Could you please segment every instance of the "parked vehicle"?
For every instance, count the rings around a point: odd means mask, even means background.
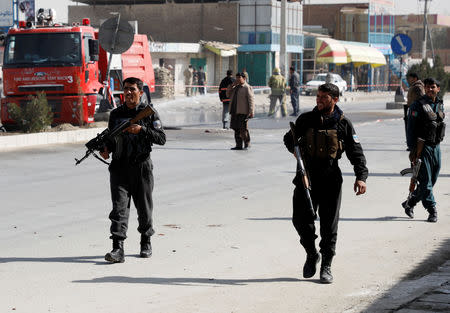
[[[306,83],[306,87],[304,89],[306,95],[310,95],[318,93],[317,92],[318,87],[326,82],[326,79],[327,73],[321,73],[315,75],[314,78]],[[330,73],[332,78],[331,83],[332,83],[338,86],[340,93],[342,96],[347,89],[347,85],[346,81],[342,79],[343,78],[339,75],[334,73]]]
[[[154,74],[147,36],[135,34],[133,43],[130,49],[121,55],[114,55],[111,68],[110,80],[106,83],[109,55],[98,45],[98,31],[91,26],[89,19],[83,19],[82,24],[70,26],[57,24],[37,26],[20,22],[18,28],[11,28],[8,33],[5,42],[3,69],[3,92],[4,96],[1,100],[1,119],[4,124],[14,124],[8,113],[7,104],[12,103],[22,106],[27,105],[29,95],[34,95],[39,91],[44,91],[54,116],[53,124],[67,123],[78,124],[94,122],[94,117],[105,92],[107,101],[113,106],[121,92],[123,79],[132,76],[140,78],[144,81],[145,98],[150,99],[150,92],[154,92],[155,84]]]

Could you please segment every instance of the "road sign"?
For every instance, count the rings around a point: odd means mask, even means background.
[[[393,52],[398,55],[402,55],[407,53],[411,50],[412,46],[412,40],[408,35],[402,34],[397,34],[392,38],[391,43],[391,47]]]

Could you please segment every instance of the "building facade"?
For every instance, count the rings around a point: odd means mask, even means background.
[[[281,2],[274,0],[241,0],[239,3],[239,44],[241,45],[238,49],[238,63],[239,70],[245,69],[249,74],[250,84],[258,86],[266,86],[268,80],[272,73],[273,68],[280,66],[281,22]],[[301,74],[303,67],[303,5],[299,2],[287,2],[286,9],[286,28],[287,38],[286,43],[287,63],[287,67],[292,66]]]
[[[227,67],[236,70],[246,69],[249,74],[251,85],[265,86],[275,66],[279,66],[280,49],[281,11],[281,2],[274,0],[201,1],[165,1],[85,0],[81,1],[91,6],[69,6],[69,23],[77,22],[86,17],[91,19],[92,25],[99,26],[102,21],[110,17],[110,12],[120,12],[122,18],[129,20],[138,20],[139,33],[147,34],[151,41],[172,47],[174,43],[198,43],[202,41],[211,41],[229,44],[239,44],[237,60],[217,54],[214,58],[205,63],[208,75],[208,83],[217,85],[225,75]],[[287,65],[293,65],[300,73],[302,69],[303,38],[302,31],[302,4],[298,1],[294,2],[288,1],[287,6]],[[186,55],[190,55],[187,59],[207,59],[206,54],[210,55],[210,51],[204,50],[194,58],[191,51],[186,51]],[[170,59],[182,56],[178,48],[166,53],[176,53],[166,57]],[[164,53],[155,51],[160,58]],[[185,59],[184,63],[192,62]]]
[[[427,16],[428,26],[430,34],[427,38],[427,58],[433,58],[433,54],[439,56],[448,73],[450,70],[450,16],[445,16],[437,14],[430,14]],[[412,40],[413,44],[409,55],[412,59],[422,59],[423,29],[423,15],[409,14],[411,15],[398,15],[395,17],[396,21],[396,29],[401,33],[407,34]]]
[[[305,64],[309,75],[322,68],[329,69],[335,69],[345,79],[349,85],[354,85],[359,89],[388,89],[390,84],[392,70],[390,69],[394,56],[389,44],[395,32],[394,0],[318,0],[311,4],[304,4],[304,27],[315,34],[314,27],[321,31],[326,30],[328,36],[338,40],[361,46],[366,46],[377,49],[385,56],[387,65],[374,68],[370,63],[357,62],[359,63],[350,62],[337,66],[331,63],[327,64]],[[307,39],[309,43],[314,45],[314,40]],[[306,48],[315,51],[315,47]]]

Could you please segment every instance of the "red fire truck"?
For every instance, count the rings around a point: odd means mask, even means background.
[[[98,31],[91,26],[89,19],[83,19],[82,24],[69,26],[55,24],[51,26],[32,26],[21,21],[18,28],[11,28],[8,32],[5,43],[3,69],[3,92],[4,96],[1,100],[1,121],[5,124],[14,124],[8,113],[7,104],[12,102],[24,107],[29,101],[29,95],[34,95],[39,91],[45,92],[48,102],[52,109],[54,119],[53,124],[68,123],[77,124],[94,122],[94,117],[105,92],[109,95],[105,98],[113,104],[114,95],[120,93],[122,80],[131,76],[141,78],[144,82],[144,98],[150,99],[150,92],[154,92],[155,81],[148,41],[145,35],[135,34],[133,43],[130,49],[121,55],[114,55],[116,65],[111,67],[110,81],[106,82],[109,56],[98,44]]]

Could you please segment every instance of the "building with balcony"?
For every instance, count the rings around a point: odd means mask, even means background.
[[[360,51],[366,50],[369,56],[373,54],[373,47],[384,55],[387,66],[382,66],[368,62],[364,62],[360,59],[353,62],[350,56],[347,63],[332,63],[333,59],[327,59],[329,63],[324,63],[324,58],[320,59],[321,63],[317,64],[317,55],[313,58],[314,66],[305,63],[305,71],[306,77],[314,74],[316,70],[322,70],[334,69],[345,79],[349,85],[358,84],[360,89],[371,89],[370,85],[379,89],[385,89],[389,86],[391,72],[389,64],[393,61],[394,56],[390,47],[390,43],[395,31],[394,0],[318,0],[311,4],[304,4],[303,18],[304,22],[304,28],[311,32],[315,32],[314,28],[328,31],[327,35],[335,40],[342,41],[344,46],[358,46]],[[312,45],[310,39],[304,39],[310,43],[304,55],[318,52],[314,40]]]
[[[439,56],[447,72],[450,72],[450,16],[446,16],[437,14],[427,14],[428,27],[430,31],[430,37],[427,37],[427,58],[433,58],[433,54]],[[411,15],[399,15],[395,16],[396,24],[396,28],[398,32],[406,34],[411,38],[413,44],[408,56],[413,59],[422,59],[423,29],[423,15],[409,14]]]
[[[250,77],[250,83],[253,85],[265,86],[272,73],[273,67],[280,67],[281,19],[281,2],[274,0],[241,0],[239,3],[239,41],[238,56],[239,70],[246,69]],[[292,66],[300,73],[302,72],[303,46],[303,26],[302,17],[303,13],[302,4],[297,1],[295,2],[287,2],[286,9],[286,16],[287,34],[286,47],[287,59],[286,63],[287,67]]]

